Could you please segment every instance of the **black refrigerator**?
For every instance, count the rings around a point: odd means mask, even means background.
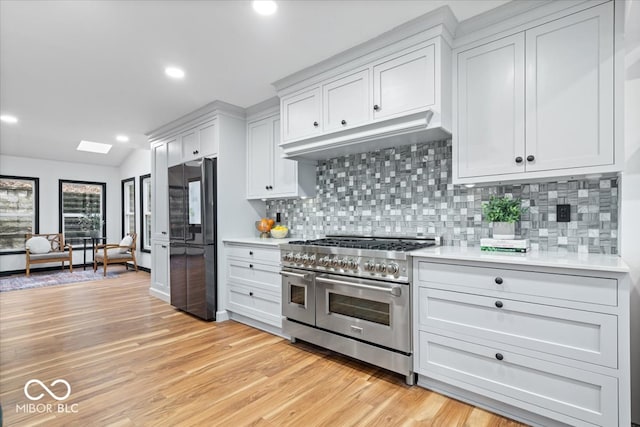
[[[168,168],[169,189],[170,285],[171,304],[175,307],[205,320],[215,320],[217,280],[216,219],[216,173],[217,159],[201,159]]]

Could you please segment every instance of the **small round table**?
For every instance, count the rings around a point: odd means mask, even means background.
[[[86,262],[87,256],[86,258],[87,242],[91,240],[91,248],[92,254],[94,253],[95,252],[95,248],[98,242],[106,243],[106,237],[84,237],[80,239],[84,240],[83,241],[83,270],[86,270]],[[92,260],[93,259],[93,255],[92,256]]]

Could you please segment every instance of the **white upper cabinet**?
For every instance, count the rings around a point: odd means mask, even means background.
[[[219,152],[218,132],[217,131],[216,120],[212,120],[198,126],[199,142],[199,150],[202,156],[210,157],[217,156]]]
[[[167,145],[166,149],[167,159],[165,160],[168,167],[174,166],[183,163],[183,155],[182,140],[178,136],[170,138],[166,143]]]
[[[283,140],[294,140],[315,135],[320,133],[322,129],[321,106],[321,95],[319,86],[309,89],[305,89],[286,98],[282,98],[281,107],[283,118]]]
[[[524,140],[525,136],[524,89],[524,34],[517,34],[459,53],[458,58],[458,80],[457,103],[459,107],[457,132],[458,156],[458,177],[470,177],[524,172]],[[464,114],[465,110],[474,113]],[[514,160],[520,158],[519,162]]]
[[[605,4],[526,31],[526,60],[527,66],[526,99],[527,132],[526,136],[527,158],[527,171],[534,171],[586,167],[612,164],[614,159],[613,96],[614,92],[613,57],[613,4]]]
[[[315,192],[315,166],[307,163],[301,164],[293,160],[283,158],[282,151],[279,145],[281,124],[278,113],[253,120],[250,117],[247,126],[247,199],[284,198],[306,196],[313,196]]]
[[[614,31],[613,1],[541,24],[509,36],[502,35],[494,41],[454,50],[454,82],[453,183],[458,184],[533,179],[620,171],[622,154],[616,145],[614,134]]]
[[[358,125],[370,120],[371,110],[369,69],[366,69],[337,79],[324,84],[322,88],[323,110],[323,131],[326,132],[343,129],[349,126],[353,126]]]
[[[436,100],[435,77],[435,45],[432,44],[417,50],[386,58],[373,66],[373,120],[381,120],[422,110],[435,104]]]
[[[179,137],[181,141],[182,145],[183,162],[192,160],[201,157],[199,154],[199,144],[198,131],[196,127],[185,132],[181,133]]]

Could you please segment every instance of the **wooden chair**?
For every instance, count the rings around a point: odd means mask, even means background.
[[[69,245],[65,245],[62,233],[44,234],[33,234],[29,233],[25,235],[25,242],[34,237],[43,237],[49,241],[50,249],[48,253],[32,253],[29,248],[25,247],[26,253],[26,276],[29,277],[31,264],[44,263],[61,262],[63,271],[65,262],[69,262],[69,272],[73,271],[72,247]]]
[[[100,244],[95,247],[94,254],[94,273],[97,269],[98,263],[102,263],[104,271],[104,276],[106,276],[108,264],[124,263],[127,270],[128,268],[128,262],[132,261],[136,272],[138,271],[138,268],[136,258],[136,248],[137,234],[133,233],[129,235],[132,239],[130,246],[121,246],[122,242],[117,244]]]

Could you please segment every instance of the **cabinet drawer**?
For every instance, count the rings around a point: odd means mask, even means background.
[[[236,284],[230,282],[228,288],[229,296],[228,307],[230,311],[282,328],[281,315],[281,300],[278,295],[259,289]]]
[[[246,246],[234,245],[228,245],[225,248],[226,257],[230,257],[243,258],[248,260],[259,261],[278,264],[280,263],[280,252],[278,247],[268,248]]]
[[[419,338],[419,351],[418,372],[426,376],[443,377],[468,388],[470,386],[489,397],[508,403],[527,408],[543,415],[575,425],[577,420],[604,426],[617,425],[618,418],[617,379],[607,376],[552,363],[513,353],[507,353],[495,348],[470,343],[420,331]],[[573,422],[563,416],[568,416],[574,418]]]
[[[431,287],[448,289],[447,286],[466,287],[507,292],[517,295],[528,295],[570,301],[576,301],[593,304],[617,306],[617,280],[597,277],[544,273],[527,271],[442,264],[420,261],[418,265],[417,279],[419,284],[424,284]]]
[[[617,368],[617,316],[504,299],[424,288],[419,288],[420,325],[449,330],[479,338],[486,339],[572,359]]]
[[[227,272],[229,281],[239,283],[250,286],[257,286],[273,292],[281,293],[281,279],[279,273],[280,267],[267,264],[262,264],[243,260],[229,259],[227,263]]]

